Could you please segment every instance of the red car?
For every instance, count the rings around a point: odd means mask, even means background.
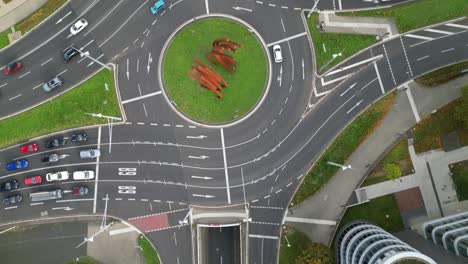
[[[33,185],[40,184],[42,181],[42,177],[40,176],[32,176],[34,177],[29,177],[24,179],[25,186],[26,185]]]
[[[24,145],[20,147],[20,150],[22,153],[35,152],[38,150],[38,145],[35,143],[31,143],[33,144]]]
[[[8,75],[20,69],[23,65],[19,62],[13,62],[8,65],[3,69],[4,73]]]

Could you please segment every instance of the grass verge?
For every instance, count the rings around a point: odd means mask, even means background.
[[[1,32],[0,33],[0,49],[1,49],[9,45],[9,43],[8,34],[11,33],[11,29],[7,29]]]
[[[384,229],[389,232],[393,232],[401,229],[404,227],[399,208],[394,194],[390,194],[388,195],[382,196],[371,200],[367,203],[348,208],[345,213],[340,222],[338,230],[346,224],[356,220],[365,220],[374,224]]]
[[[462,121],[455,116],[456,108],[463,103],[461,99],[458,99],[437,110],[435,113],[428,116],[416,125],[413,131],[415,144],[414,146],[417,153],[424,152],[434,149],[442,148],[441,135],[447,133],[454,131],[457,131],[459,139],[461,145],[465,146],[468,145],[468,129],[464,129],[464,125]],[[464,88],[468,90],[468,87]]]
[[[326,161],[332,161],[343,164],[349,157],[370,134],[378,127],[380,122],[393,104],[397,93],[393,92],[384,97],[366,110],[347,126],[327,149],[306,176],[303,182],[293,198],[293,203],[298,204],[314,194],[318,190],[337,172],[339,168],[327,164]]]
[[[384,168],[385,164],[391,163],[397,165],[400,169],[402,173],[402,176],[408,175],[412,173],[414,169],[412,163],[409,152],[408,147],[408,141],[406,137],[403,137],[383,158],[369,175],[363,183],[362,186],[366,186],[389,180],[385,175]]]
[[[23,35],[32,29],[48,17],[59,8],[68,1],[66,0],[48,0],[44,5],[32,14],[20,22],[15,25],[15,29],[21,31]]]
[[[453,180],[455,185],[456,190],[459,201],[461,201],[468,200],[468,187],[467,189],[468,183],[468,160],[464,161],[453,164],[450,166]]]
[[[430,72],[415,79],[417,83],[427,86],[434,86],[445,83],[451,80],[459,77],[465,74],[463,71],[468,70],[468,61],[464,61],[459,63],[453,64],[443,68]]]
[[[309,263],[314,263],[329,264],[333,263],[333,256],[330,249],[323,245],[312,242],[306,235],[299,231],[290,227],[288,227],[283,230],[279,254],[279,263],[284,264]]]
[[[258,101],[263,93],[267,78],[267,69],[266,58],[262,46],[255,36],[244,26],[231,20],[219,18],[206,18],[198,21],[187,26],[176,35],[166,52],[163,68],[164,84],[169,97],[176,103],[179,110],[194,120],[206,123],[223,123],[231,121],[247,113]],[[208,65],[228,83],[228,87],[222,90],[223,99],[217,99],[216,94],[207,89],[199,87],[198,83],[187,75],[191,68],[194,57]],[[213,66],[208,60],[206,55],[211,51],[213,41],[218,38],[227,38],[244,46],[235,53],[226,52],[235,57],[237,64],[236,71],[232,75],[220,65]]]
[[[348,16],[375,17],[395,18],[395,20],[399,33],[403,33],[415,29],[453,19],[465,16],[468,12],[468,5],[466,0],[453,0],[445,1],[441,4],[440,0],[420,0],[388,8],[384,8],[375,10],[351,12],[336,13],[339,15]]]
[[[307,22],[314,46],[317,70],[321,69],[320,72],[324,72],[340,62],[361,50],[377,42],[375,36],[351,34],[327,33],[321,31],[316,27],[319,25],[318,14],[314,13],[307,21]],[[331,55],[340,53],[341,52],[343,56],[337,57],[333,60],[325,67],[322,67],[334,57]],[[323,47],[325,45],[326,53]]]
[[[98,262],[92,258],[88,256],[84,256],[86,257],[81,257],[80,256],[79,261],[75,261],[67,262],[67,264],[98,264]]]
[[[111,116],[120,116],[120,110],[115,92],[113,74],[111,71],[104,69],[80,85],[60,96],[46,103],[18,115],[0,121],[0,147],[2,147],[45,134],[72,128],[102,123],[106,120],[91,117],[85,114],[86,112],[95,113],[100,113]],[[109,86],[109,90],[106,90],[104,86],[106,82]]]
[[[156,251],[150,243],[145,237],[141,236],[139,236],[138,241],[139,246],[141,247],[142,253],[144,257],[147,264],[159,264],[160,262],[159,257]]]

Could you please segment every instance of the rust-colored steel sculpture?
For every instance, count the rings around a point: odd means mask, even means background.
[[[216,94],[219,99],[223,99],[223,95],[219,92],[224,88],[227,87],[227,83],[224,79],[211,69],[207,66],[197,59],[193,59],[197,66],[192,65],[191,67],[192,71],[188,71],[187,74],[193,79],[199,82],[201,86],[212,91]]]
[[[225,54],[225,51],[229,51],[235,53],[238,48],[242,47],[242,45],[231,41],[228,39],[222,38],[214,40],[212,45],[213,47],[211,52],[207,54],[208,59],[214,66],[218,63],[231,73],[234,73],[234,69],[237,65],[235,58],[229,55]]]

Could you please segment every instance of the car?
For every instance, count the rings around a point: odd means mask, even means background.
[[[11,181],[2,183],[0,186],[0,191],[9,191],[13,190],[18,189],[19,184],[17,180],[13,180]]]
[[[71,137],[71,141],[74,142],[80,142],[87,141],[88,135],[86,133],[82,132],[83,133],[72,134]]]
[[[58,154],[54,153],[50,154],[41,158],[41,161],[44,163],[55,162],[59,161],[60,157]]]
[[[74,195],[78,195],[80,196],[88,194],[89,190],[86,186],[80,186],[78,187],[74,187],[72,190],[72,194]]]
[[[70,47],[64,51],[63,55],[65,63],[67,63],[72,60],[75,56],[79,55],[81,53],[78,50],[73,47]]]
[[[8,75],[20,69],[23,65],[19,62],[15,62],[17,61],[13,62],[4,67],[3,72],[4,70],[4,73]]]
[[[87,180],[94,179],[94,171],[90,170],[85,170],[87,171],[77,171],[73,172],[73,179],[76,180]]]
[[[45,83],[44,82],[43,89],[45,92],[49,92],[58,87],[62,85],[63,84],[63,80],[59,77],[57,76]]]
[[[82,31],[88,24],[87,20],[83,18],[82,18],[78,20],[71,26],[70,31],[70,33],[73,35],[75,35]]]
[[[41,183],[42,181],[42,177],[40,176],[31,176],[33,177],[28,177],[24,179],[25,186],[26,185],[36,185]]]
[[[47,140],[45,146],[47,148],[51,148],[63,146],[66,144],[66,139],[62,137],[58,137],[60,138],[50,139],[52,140]]]
[[[279,45],[274,45],[273,47],[273,51],[274,59],[276,63],[281,63],[282,61],[282,53],[281,46]]]
[[[165,4],[164,0],[159,0],[155,2],[150,8],[150,10],[152,14],[156,14],[165,8]]]
[[[67,171],[58,171],[56,172],[51,172],[46,174],[46,180],[50,182],[51,181],[61,181],[68,180],[69,178],[69,172]]]
[[[4,198],[3,200],[3,204],[6,205],[14,204],[18,203],[22,201],[22,196],[18,194],[19,195],[16,195]]]
[[[84,150],[80,151],[80,158],[84,159],[91,158],[96,158],[100,156],[101,154],[100,150],[98,149],[87,149],[89,150]]]
[[[20,160],[14,161],[7,164],[6,166],[6,170],[9,171],[15,170],[18,169],[23,169],[28,167],[28,161],[26,159],[22,159]]]
[[[38,149],[38,145],[36,143],[32,143],[30,144],[24,145],[20,147],[20,151],[23,153],[36,152]]]

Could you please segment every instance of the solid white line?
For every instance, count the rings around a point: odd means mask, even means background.
[[[454,48],[449,48],[451,49],[442,50],[441,53],[443,53],[454,50]]]
[[[380,55],[372,57],[368,59],[352,64],[330,72],[325,75],[325,76],[329,76],[342,71],[358,66],[362,64],[383,58],[383,56],[381,53]]]
[[[21,96],[23,94],[19,94],[19,95],[13,97],[8,100],[10,101],[17,98]]]
[[[137,97],[130,99],[128,99],[124,101],[122,101],[122,104],[126,104],[132,102],[143,99],[157,95],[161,94],[162,92],[160,91],[156,91],[158,92],[155,92],[148,94]]]
[[[43,86],[44,83],[42,83],[32,88],[34,90],[42,86]]]
[[[382,93],[383,94],[385,94],[384,86],[383,85],[380,75],[377,64],[376,62],[372,63],[374,64],[374,68],[377,75],[377,76],[379,83]]]
[[[277,44],[288,41],[293,39],[298,38],[302,36],[306,36],[307,34],[307,32],[302,32],[304,33],[300,33],[283,39],[279,40],[278,41],[267,44],[267,47],[270,47]]]
[[[18,206],[13,206],[4,208],[6,210],[8,210],[18,208]]]
[[[61,72],[56,75],[59,76],[63,74],[69,70],[67,69],[66,69]]]
[[[403,41],[403,40],[400,35],[400,41],[403,48],[404,54],[408,67],[410,75],[413,76],[412,68],[411,67],[407,54]]]
[[[268,239],[277,240],[280,239],[276,236],[260,235],[253,234],[249,234],[249,237],[254,238],[261,238]]]
[[[231,204],[230,190],[228,172],[227,163],[225,147],[224,134],[223,128],[220,129],[222,147],[223,155],[224,167],[226,183],[226,187],[228,200],[228,204]]]
[[[9,84],[7,83],[3,83],[5,84],[0,85],[0,89],[1,88],[5,86]]]
[[[342,76],[340,77],[327,82],[324,82],[323,78],[321,78],[322,87],[323,86],[325,86],[330,84],[333,83],[340,81],[344,79],[350,78],[349,77],[353,74],[348,74],[344,76]]]
[[[459,28],[468,29],[468,26],[464,25],[456,24],[452,23],[449,23],[445,24],[446,26],[455,27]]]
[[[407,88],[406,91],[406,93],[408,97],[412,111],[414,115],[415,119],[417,123],[420,122],[421,118],[420,117],[414,101],[410,88],[407,84],[403,85]]]
[[[85,199],[76,199],[60,200],[56,200],[57,203],[70,202],[78,202],[87,201],[91,201],[95,200],[92,198],[87,198]]]
[[[419,39],[429,40],[433,40],[434,38],[423,36],[411,34],[406,34],[403,36],[407,37]]]
[[[11,230],[15,228],[16,228],[16,226],[12,226],[14,227],[11,227],[7,229],[1,231],[0,234],[2,234]]]
[[[377,77],[375,78],[359,90],[363,91],[361,90],[363,90],[376,80],[379,79]]]
[[[292,222],[303,223],[316,224],[325,225],[329,225],[333,226],[336,225],[336,221],[324,220],[317,219],[313,219],[294,217],[288,217],[288,215],[285,219],[286,222]]]
[[[144,103],[142,103],[144,111],[146,117],[148,117],[148,115],[146,107]]]
[[[40,202],[36,203],[31,203],[30,206],[40,205],[45,204],[43,202]]]
[[[114,230],[109,231],[109,235],[112,236],[120,234],[122,234],[130,232],[137,231],[132,227],[128,227],[126,228],[125,228]]]
[[[431,56],[427,55],[425,56],[424,56],[420,58],[417,59],[417,61],[423,60]]]
[[[354,110],[356,108],[362,103],[363,99],[362,99],[358,102],[351,108],[346,112],[348,114]]]
[[[338,0],[339,10],[342,10],[342,5],[341,0]]]
[[[84,49],[89,45],[94,42],[94,39],[93,39],[86,44],[79,49],[82,50]]]
[[[49,59],[41,64],[41,66],[43,66],[52,60],[54,59],[52,58]]]
[[[93,209],[93,213],[96,213],[96,207],[97,199],[98,187],[99,165],[99,161],[100,157],[98,155],[96,162],[96,171],[94,196]],[[97,149],[100,149],[101,139],[101,127],[99,127],[98,130],[98,136]]]
[[[206,12],[208,15],[209,13],[209,5],[208,0],[205,0]]]
[[[18,79],[20,79],[27,75],[31,73],[30,71],[27,72],[19,76]]]
[[[424,29],[424,31],[437,33],[441,34],[450,35],[454,34],[454,32],[445,31],[441,30],[431,29]]]
[[[342,97],[344,95],[356,85],[358,83],[355,83],[353,84],[341,94],[340,93],[340,97]]]
[[[280,19],[283,31],[284,32],[286,32],[283,20],[282,19],[281,17]]]

